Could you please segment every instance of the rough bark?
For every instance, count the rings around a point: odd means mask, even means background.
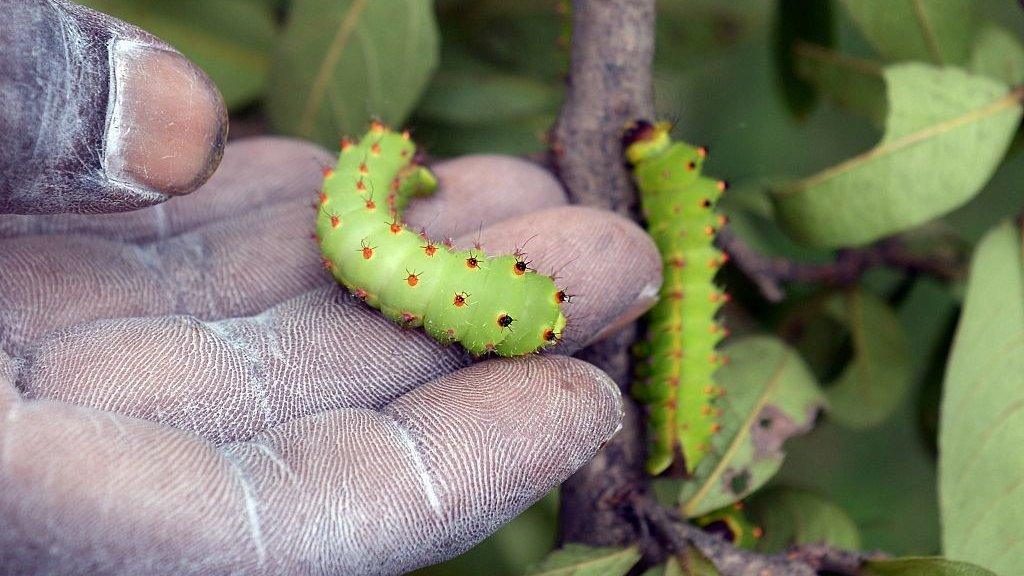
[[[638,118],[649,118],[653,113],[651,70],[653,56],[655,0],[573,0],[573,34],[566,100],[552,135],[552,161],[575,203],[602,208],[633,216],[637,199],[623,161],[621,138],[624,125]],[[566,482],[561,491],[559,522],[559,543],[574,542],[597,546],[625,545],[637,540],[636,523],[630,520],[628,506],[632,493],[646,489],[643,471],[643,437],[638,408],[629,399],[630,347],[636,338],[636,325],[625,328],[616,335],[577,354],[607,372],[623,389],[626,408],[622,429],[593,461]]]
[[[636,204],[636,197],[623,163],[621,136],[626,123],[639,118],[650,118],[654,112],[651,74],[654,46],[655,0],[573,0],[571,62],[566,99],[552,136],[552,160],[575,202],[585,205],[605,208],[622,213],[631,213]]]

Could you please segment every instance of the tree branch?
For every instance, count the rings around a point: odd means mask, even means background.
[[[641,118],[651,118],[654,111],[651,69],[654,45],[655,0],[573,0],[571,60],[566,98],[552,136],[552,159],[573,200],[578,204],[605,208],[624,214],[631,214],[637,200],[623,161],[621,138],[623,129],[628,122]]]
[[[627,122],[653,115],[651,68],[653,57],[655,0],[574,0],[571,60],[566,99],[552,137],[551,160],[575,203],[603,208],[632,216],[637,201],[622,156],[621,134]],[[594,459],[565,483],[561,491],[559,521],[559,543],[575,542],[597,546],[627,545],[637,540],[636,526],[623,511],[622,504],[632,492],[645,490],[646,480],[643,472],[644,442],[639,411],[627,395],[631,372],[629,348],[636,339],[635,324],[576,355],[606,371],[623,389],[625,411],[622,429]]]
[[[724,576],[762,576],[766,574],[793,576],[815,576],[821,572],[846,576],[858,576],[862,565],[866,560],[882,557],[876,553],[867,554],[853,551],[837,550],[821,544],[797,547],[783,554],[767,555],[737,548],[725,541],[718,535],[708,533],[689,523],[677,511],[663,507],[648,497],[637,497],[634,506],[642,520],[665,540],[674,553],[680,553],[690,545],[696,547]]]
[[[631,374],[630,349],[638,333],[635,324],[576,355],[606,371],[619,385],[624,394],[625,414],[622,429],[593,460],[562,485],[559,518],[559,544],[572,542],[595,546],[623,546],[638,542],[648,565],[694,544],[725,576],[814,575],[825,566],[840,574],[855,574],[861,557],[855,554],[849,558],[827,548],[801,555],[767,556],[737,549],[728,542],[691,525],[675,511],[659,505],[651,494],[643,467],[644,451],[643,424],[636,406],[627,396]],[[552,135],[551,160],[575,203],[608,209],[636,218],[636,196],[623,160],[621,137],[625,125],[632,120],[653,117],[651,66],[653,60],[655,0],[574,0],[571,60],[566,100]]]
[[[856,282],[864,273],[873,268],[882,267],[898,269],[913,273],[923,274],[946,280],[961,278],[964,273],[964,263],[958,254],[919,255],[912,252],[897,238],[891,238],[861,249],[839,251],[834,262],[824,263],[803,263],[783,258],[767,256],[756,251],[728,229],[722,229],[717,238],[717,243],[730,257],[735,266],[756,285],[768,302],[780,302],[786,296],[782,284],[796,282],[833,286],[847,286]]]

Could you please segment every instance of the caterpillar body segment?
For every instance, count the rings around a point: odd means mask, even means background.
[[[405,327],[423,327],[431,336],[444,343],[458,342],[475,355],[493,352],[506,357],[534,352],[558,342],[566,322],[560,304],[559,291],[552,278],[529,269],[518,255],[488,256],[479,249],[457,250],[409,230],[401,220],[401,211],[413,196],[431,194],[438,184],[432,173],[415,160],[416,147],[407,134],[395,132],[376,122],[359,142],[343,141],[336,167],[325,171],[316,224],[316,234],[326,266],[343,286],[391,319]]]
[[[715,285],[714,278],[727,257],[713,245],[714,236],[726,221],[713,209],[726,187],[725,182],[704,176],[702,172],[706,149],[670,140],[668,124],[639,121],[629,128],[625,137],[626,157],[632,168],[648,229],[662,256],[664,281],[658,304],[646,315],[646,341],[641,347],[633,393],[647,407],[650,442],[647,469],[650,474],[659,474],[680,460],[687,473],[691,474],[710,449],[711,436],[719,430],[720,409],[715,406],[715,399],[724,392],[714,382],[713,374],[726,359],[715,350],[726,331],[715,319],[718,309],[730,298]]]

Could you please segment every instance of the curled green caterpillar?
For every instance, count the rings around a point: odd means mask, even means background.
[[[566,323],[561,307],[567,295],[555,285],[554,280],[531,269],[521,254],[489,256],[478,249],[456,251],[447,243],[437,243],[410,230],[401,220],[401,211],[413,196],[431,194],[437,186],[435,176],[415,159],[416,148],[407,131],[399,134],[376,122],[359,142],[343,141],[336,167],[326,170],[319,200],[316,233],[326,267],[344,287],[392,320],[407,328],[423,326],[428,334],[444,344],[459,342],[476,356],[492,352],[506,357],[536,352],[559,341]]]
[[[680,458],[687,473],[691,474],[710,449],[710,439],[720,428],[720,410],[713,401],[724,392],[713,380],[714,371],[727,359],[716,351],[717,344],[726,334],[726,329],[715,320],[717,310],[730,298],[715,285],[714,276],[728,258],[712,244],[716,233],[725,223],[725,218],[715,212],[715,205],[728,184],[701,174],[707,149],[670,140],[670,124],[637,121],[625,133],[626,159],[632,167],[648,229],[662,256],[664,282],[658,303],[646,316],[647,330],[645,343],[638,348],[643,358],[638,363],[633,395],[647,407],[650,445],[646,467],[650,474],[660,474]]]

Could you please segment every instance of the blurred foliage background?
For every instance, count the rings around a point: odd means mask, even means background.
[[[178,47],[214,77],[232,112],[234,134],[278,132],[310,138],[332,148],[342,133],[359,134],[370,116],[408,125],[433,157],[495,151],[540,157],[563,96],[568,59],[568,14],[563,0],[153,0],[85,0],[86,4],[144,27]],[[752,516],[767,528],[761,548],[778,550],[793,542],[825,539],[837,545],[884,550],[895,555],[926,555],[942,553],[936,468],[938,415],[943,376],[963,296],[963,282],[946,283],[890,270],[874,270],[848,291],[828,291],[815,286],[791,286],[783,303],[770,306],[736,270],[726,270],[725,282],[739,297],[735,313],[748,332],[775,333],[798,350],[824,387],[833,408],[810,434],[791,440],[782,470],[749,503]],[[769,191],[782,182],[811,175],[875,146],[883,132],[887,104],[882,79],[876,72],[887,61],[914,59],[922,48],[901,40],[898,30],[870,38],[850,2],[767,0],[659,0],[655,72],[657,108],[661,117],[673,119],[679,137],[711,147],[707,172],[727,177],[734,185],[723,205],[737,234],[764,253],[815,262],[833,259],[833,249],[798,244],[776,223]],[[990,182],[967,204],[908,232],[908,242],[933,250],[968,256],[985,232],[1024,206],[1024,150],[1018,136]],[[420,571],[420,575],[521,574],[551,548],[555,539],[557,494],[552,494],[463,557]],[[1012,0],[967,0],[962,15],[1010,68],[1002,69],[971,48],[971,39],[941,43],[945,58],[1018,84],[1024,76],[1024,11]],[[884,375],[866,393],[882,393],[876,406],[843,407],[842,374],[853,366]],[[972,148],[956,152],[964,163],[975,162]]]

